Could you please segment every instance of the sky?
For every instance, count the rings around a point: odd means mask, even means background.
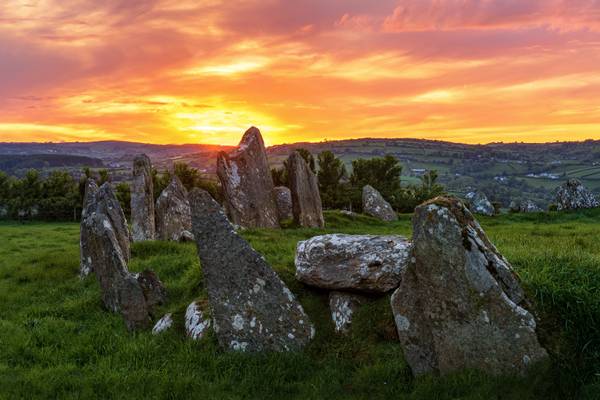
[[[123,140],[154,143],[188,143],[237,144],[245,130],[252,124],[260,128],[267,144],[369,137],[411,137],[471,143],[600,139],[600,0],[92,0],[4,0],[0,2],[0,141],[74,141]]]

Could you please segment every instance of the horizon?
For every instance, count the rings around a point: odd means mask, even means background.
[[[0,4],[0,50],[5,56],[0,68],[0,142],[83,142],[113,140],[153,144],[199,144],[236,146],[247,126],[258,125],[268,145],[370,138],[435,140],[466,144],[517,143],[600,140],[600,73],[600,3],[594,0],[514,0],[382,0],[372,4],[358,0],[304,0],[292,3],[281,0],[214,0],[202,2],[165,0],[88,2],[66,5],[57,0],[20,4]]]

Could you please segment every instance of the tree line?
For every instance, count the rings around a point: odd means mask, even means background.
[[[398,212],[412,212],[417,205],[444,192],[443,187],[437,183],[437,171],[430,171],[423,175],[419,185],[401,186],[401,178],[402,166],[396,158],[390,155],[368,159],[357,159],[352,162],[352,173],[348,173],[342,160],[329,151],[320,152],[316,158],[307,150],[299,148],[299,152],[306,161],[313,172],[317,174],[323,207],[327,209],[349,209],[361,212],[362,204],[362,188],[368,184],[378,190]],[[19,179],[0,172],[0,218],[18,219],[69,220],[77,221],[80,217],[87,179],[92,178],[100,185],[111,180],[109,171],[105,169],[94,171],[85,167],[80,178],[76,179],[68,171],[54,171],[44,178],[38,170],[29,170],[23,178]],[[153,170],[154,195],[155,201],[169,183],[173,175],[177,176],[188,190],[198,187],[209,191],[214,198],[222,203],[222,194],[219,183],[210,179],[186,163],[174,163],[172,170]],[[127,182],[115,183],[115,193],[121,204],[126,215],[130,215],[131,188]],[[274,168],[271,172],[275,186],[287,186],[287,159],[282,168]]]

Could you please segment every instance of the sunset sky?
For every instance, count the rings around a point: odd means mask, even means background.
[[[114,139],[158,143],[197,143],[236,144],[250,124],[261,128],[267,144],[365,137],[413,137],[477,143],[496,141],[542,141],[600,139],[600,0],[102,0],[4,0],[0,2],[0,141],[84,141]]]

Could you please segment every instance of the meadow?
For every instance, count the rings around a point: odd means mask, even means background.
[[[552,366],[539,366],[526,377],[491,377],[482,372],[466,371],[444,377],[428,376],[413,378],[396,337],[388,296],[377,299],[359,309],[350,336],[335,335],[329,315],[327,294],[303,286],[294,279],[294,252],[297,241],[322,233],[411,234],[410,215],[402,215],[398,222],[385,224],[363,216],[351,217],[335,212],[326,212],[326,230],[300,229],[288,226],[281,230],[249,230],[241,233],[271,264],[298,297],[318,330],[314,341],[301,353],[253,355],[221,352],[213,335],[196,343],[184,337],[183,314],[190,301],[205,298],[200,267],[193,244],[151,242],[134,244],[130,270],[139,271],[148,268],[155,270],[167,287],[169,300],[157,316],[173,311],[176,324],[170,331],[155,337],[150,332],[128,333],[120,316],[106,312],[102,307],[98,285],[93,276],[82,281],[78,278],[79,256],[79,224],[69,223],[0,223],[0,399],[36,398],[161,399],[212,398],[235,399],[543,399],[600,399],[600,214],[600,209],[570,213],[519,214],[479,219],[489,236],[514,267],[535,304],[541,340],[551,354]]]

